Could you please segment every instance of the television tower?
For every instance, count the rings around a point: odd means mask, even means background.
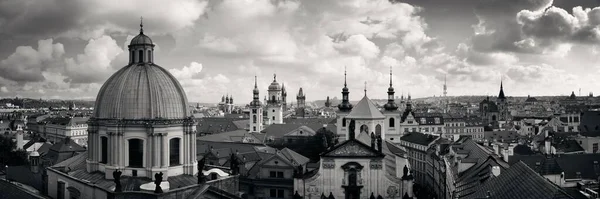
[[[443,94],[444,113],[448,113],[448,106],[447,91],[447,87],[446,74],[444,77]]]

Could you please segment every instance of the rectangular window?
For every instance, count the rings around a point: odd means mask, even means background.
[[[282,189],[278,189],[277,192],[277,197],[280,198],[284,198],[284,190]]]
[[[268,172],[270,173],[269,176],[271,178],[276,178],[277,172],[273,171]]]
[[[594,143],[593,146],[593,153],[596,153],[598,150],[598,143]]]
[[[277,172],[277,178],[284,178],[284,173],[282,172]]]
[[[270,195],[268,195],[272,198],[276,198],[277,196],[277,189],[270,189]]]
[[[257,110],[256,109],[252,109],[252,113],[255,114],[257,113]]]

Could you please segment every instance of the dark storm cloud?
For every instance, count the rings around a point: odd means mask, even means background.
[[[78,25],[80,18],[86,11],[78,0],[46,0],[42,1],[26,0],[5,0],[0,3],[0,20],[5,22],[0,24],[0,33],[4,33],[9,35],[28,36],[43,36],[51,34],[56,34],[72,28]]]

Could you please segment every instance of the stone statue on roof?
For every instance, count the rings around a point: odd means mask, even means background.
[[[163,173],[161,172],[155,174],[155,179],[154,183],[156,186],[154,193],[163,193],[163,192],[160,186],[161,183],[163,178]]]
[[[116,170],[114,171],[113,172],[113,176],[114,180],[113,178],[115,185],[116,183],[115,190],[113,191],[118,192],[122,192],[122,188],[120,179],[122,172],[120,170]]]

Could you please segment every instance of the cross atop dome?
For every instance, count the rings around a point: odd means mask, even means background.
[[[143,34],[143,17],[140,17],[140,34]]]

